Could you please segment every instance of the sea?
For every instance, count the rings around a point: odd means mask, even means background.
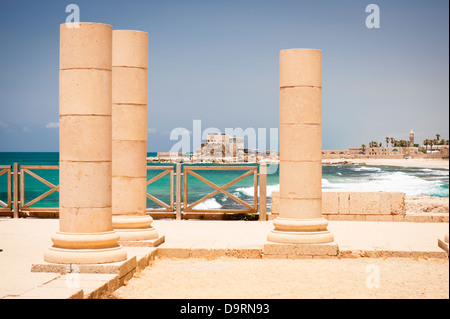
[[[403,192],[407,195],[425,195],[441,197],[449,197],[449,169],[411,167],[375,166],[335,164],[331,165],[323,165],[322,174],[322,191],[396,191]],[[21,166],[39,165],[50,166],[59,165],[59,152],[0,152],[0,165],[12,165],[17,162]],[[250,205],[254,204],[254,176],[250,175],[228,188],[227,191]],[[197,205],[194,209],[245,209],[245,207],[222,193],[218,194]],[[25,203],[29,202],[52,188],[27,173],[24,177],[25,193]],[[189,174],[188,181],[188,205],[214,191],[215,189]],[[245,171],[232,170],[226,171],[202,170],[196,172],[221,187],[239,176]],[[148,186],[147,192],[168,204],[170,203],[170,175],[167,175]],[[279,190],[279,175],[278,164],[269,164],[267,179],[267,203],[270,208],[271,192]],[[34,169],[31,171],[57,186],[59,182],[59,171],[55,169]],[[55,192],[30,207],[58,207],[59,201],[58,192]],[[2,174],[0,178],[0,200],[7,202],[7,174]],[[223,164],[206,163],[185,164],[181,167],[188,165],[193,166],[230,166],[235,165],[252,167],[259,165],[255,163]],[[147,198],[147,208],[156,209],[161,207]],[[147,179],[151,178],[162,172],[157,170],[148,170]],[[148,163],[147,166],[176,166],[171,163]],[[153,157],[157,154],[149,151],[148,156]]]

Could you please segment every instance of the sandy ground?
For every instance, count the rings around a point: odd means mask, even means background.
[[[380,165],[396,166],[413,167],[434,168],[449,169],[449,159],[324,159],[322,162],[325,164],[342,163],[346,162],[350,164]]]
[[[424,259],[396,258],[376,259],[372,258],[342,259],[244,259],[220,258],[211,260],[201,259],[180,259],[158,258],[155,263],[138,274],[125,285],[113,293],[109,298],[138,299],[255,299],[370,299],[449,299],[449,259]],[[438,213],[449,213],[449,199],[426,196],[406,196],[405,201],[407,214]],[[449,160],[407,160],[365,159],[351,163],[364,163],[368,165],[386,165],[437,168],[449,169]]]
[[[398,258],[376,259],[369,258],[349,259],[242,259],[222,258],[210,260],[202,259],[177,259],[161,258],[130,280],[127,284],[113,293],[110,298],[139,299],[153,298],[160,299],[208,299],[212,298],[229,299],[300,299],[304,298],[319,299],[345,299],[349,298],[380,299],[390,298],[411,299],[449,299],[449,259],[420,259]]]
[[[449,214],[449,197],[444,198],[422,195],[420,196],[405,196],[406,214]]]

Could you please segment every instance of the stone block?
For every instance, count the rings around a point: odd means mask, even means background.
[[[264,244],[264,248],[263,252],[265,256],[271,255],[296,256],[337,256],[338,252],[338,247],[336,243],[314,244],[287,244],[269,243]]]
[[[322,109],[321,105],[322,101],[322,89],[315,87],[287,87],[280,89],[280,106],[282,106],[282,110],[280,112],[280,124],[292,124],[299,123],[322,124]]]
[[[280,217],[287,218],[291,218],[298,219],[298,216],[302,216],[302,218],[311,219],[317,218],[321,215],[322,207],[322,199],[288,199],[281,197],[280,200]]]
[[[346,215],[350,214],[350,192],[340,192],[338,193],[339,207],[339,214]]]
[[[112,103],[117,104],[136,104],[147,105],[147,69],[119,67],[114,67],[112,71]]]
[[[337,192],[322,192],[322,214],[330,215],[333,214],[338,214],[339,212],[339,196]]]
[[[280,88],[286,87],[303,86],[309,86],[322,87],[322,51],[313,49],[288,49],[280,51]]]
[[[271,213],[272,215],[279,214],[280,201],[279,196],[279,192],[273,191],[271,194]]]
[[[108,115],[104,116],[62,116],[60,119],[60,161],[79,161],[84,162],[93,161],[110,161],[112,149],[111,142],[111,116]],[[106,140],[110,143],[105,143]]]
[[[79,28],[71,28],[64,24],[60,24],[60,69],[75,69],[79,68],[98,69],[102,69],[111,70],[112,66],[112,26],[107,24],[83,22],[79,24]]]
[[[111,115],[111,90],[112,82],[110,70],[88,69],[69,69],[67,70],[60,70],[60,77],[59,81],[60,91],[65,93],[60,95],[59,100],[59,105],[60,115]]]
[[[46,287],[45,285],[43,286],[36,287],[15,298],[18,299],[84,299],[84,293],[82,289],[78,288],[68,288],[50,287]]]
[[[378,192],[352,192],[350,195],[350,214],[379,214],[380,210],[380,197]]]
[[[186,248],[166,247],[159,247],[157,251],[157,256],[159,257],[174,258],[189,258],[190,256],[190,248]]]
[[[147,141],[147,105],[117,104],[112,104],[112,139],[115,140],[143,141]]]
[[[91,208],[98,208],[111,207],[111,162],[82,162],[60,161],[60,207]]]
[[[319,124],[301,124],[296,123],[294,124],[280,124],[280,162],[287,161],[316,161],[320,164],[322,156],[322,146],[320,142],[322,139],[322,126]],[[303,175],[303,171],[299,171],[298,174]],[[291,172],[292,175],[297,176],[297,175]]]
[[[148,33],[140,31],[130,30],[113,30],[112,35],[112,48],[113,52],[112,57],[112,66],[118,66],[144,68],[148,68]]]
[[[225,254],[228,257],[240,258],[249,259],[258,259],[262,258],[263,248],[263,247],[258,245],[258,246],[250,246],[235,247],[237,246],[229,247],[227,248]]]
[[[226,248],[200,248],[194,247],[191,249],[190,256],[192,258],[198,258],[213,259],[226,256]]]
[[[379,214],[387,215],[391,215],[392,197],[390,192],[379,192],[380,200],[380,207]]]
[[[320,161],[314,162],[290,162],[280,162],[279,181],[280,179],[280,198],[307,199],[321,199],[322,193],[321,177],[322,175],[322,167]]]
[[[146,208],[146,180],[143,176],[139,178],[135,177],[120,177],[116,176],[112,178],[112,212],[114,215],[127,214],[145,214]]]
[[[404,215],[406,214],[405,197],[405,193],[399,192],[392,192],[390,193],[391,197],[391,214],[398,215]]]
[[[116,140],[112,140],[112,174],[113,178],[118,177],[132,177],[147,178],[147,141]]]

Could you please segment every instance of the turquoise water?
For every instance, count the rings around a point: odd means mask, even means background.
[[[443,197],[449,197],[449,169],[440,169],[382,166],[338,165],[323,165],[323,173],[322,186],[324,191],[399,191],[404,192],[408,195],[427,195]],[[59,165],[59,153],[0,153],[0,165],[12,165],[15,161],[21,165]],[[220,193],[195,207],[197,209],[243,209],[243,206],[224,194]],[[253,206],[253,174],[226,189],[232,194]],[[188,205],[192,203],[215,190],[214,188],[192,176],[188,176]],[[223,186],[244,173],[244,171],[225,171],[204,170],[196,172],[219,186]],[[30,175],[25,174],[25,202],[28,202],[50,189],[50,188]],[[170,200],[169,183],[169,174],[147,187],[148,193],[169,204]],[[270,164],[267,171],[272,173],[267,175],[267,183],[268,205],[270,205],[270,195],[272,191],[279,190],[279,182],[278,165]],[[58,185],[59,175],[58,170],[32,170],[54,185]],[[56,192],[31,207],[58,207],[58,193]],[[5,202],[7,197],[7,177],[4,173],[0,178],[0,200]],[[148,166],[173,166],[176,164],[164,163],[148,163]],[[203,164],[183,164],[182,166],[188,165],[201,166],[217,166],[222,164],[201,163]],[[148,180],[162,171],[149,170],[147,175]],[[157,204],[147,199],[147,208],[160,208]],[[257,164],[246,163],[234,164],[240,166],[257,166]],[[156,153],[148,153],[148,156],[156,156]]]

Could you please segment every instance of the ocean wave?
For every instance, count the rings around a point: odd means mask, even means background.
[[[322,183],[323,188],[324,190],[347,191],[376,191],[399,192],[403,192],[409,195],[431,195],[448,196],[448,191],[443,187],[445,182],[433,180],[428,180],[415,176],[410,175],[403,172],[394,172],[390,173],[384,173],[371,175],[370,178],[342,181],[334,183]]]
[[[366,166],[355,166],[351,168],[355,171],[363,171],[376,172],[380,172],[381,170],[382,169],[378,167]]]
[[[221,204],[217,202],[215,198],[210,198],[195,206],[194,209],[200,209],[204,210],[215,209],[219,209],[223,206]]]
[[[252,187],[241,187],[236,189],[236,193],[233,195],[237,195],[235,196],[240,197],[239,195],[240,193],[245,195],[248,196],[253,197],[254,195],[254,188]],[[271,193],[274,191],[279,191],[279,184],[274,184],[276,185],[267,185],[266,190],[267,197],[271,197]],[[259,194],[259,188],[258,190],[258,196]]]
[[[419,170],[420,173],[427,173],[427,175],[434,176],[449,176],[449,170],[441,169],[434,169],[428,168],[424,168]]]

